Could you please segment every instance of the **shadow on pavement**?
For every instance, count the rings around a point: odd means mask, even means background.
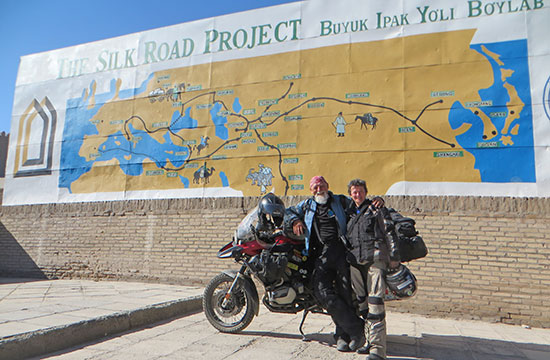
[[[274,332],[266,331],[243,331],[237,335],[259,336],[263,336],[275,338],[280,338],[291,339],[302,340],[302,336],[297,334],[278,333]],[[305,342],[314,341],[324,345],[330,346],[335,344],[334,337],[332,333],[307,333]]]
[[[546,358],[550,359],[550,346],[530,343],[519,343],[515,342],[463,336],[449,336],[429,334],[424,334],[419,338],[411,337],[406,335],[400,336],[388,335],[388,355],[392,356],[392,360],[411,359],[408,357],[439,360],[468,360],[472,359],[495,360],[503,360],[540,358],[541,359]]]
[[[393,360],[413,360],[417,359],[450,360],[471,360],[475,359],[492,360],[505,360],[534,358],[539,359],[550,359],[550,346],[530,343],[521,343],[463,336],[451,336],[424,334],[419,338],[404,335],[402,336],[388,335],[388,355]],[[301,340],[301,335],[266,331],[243,331],[237,335],[260,336]],[[332,333],[310,333],[306,335],[307,339],[329,347],[334,346],[335,342]]]
[[[247,331],[245,330],[235,335],[257,336],[265,336],[275,338],[291,339],[295,339],[299,340],[302,338],[301,335],[284,333],[280,333],[268,331]]]

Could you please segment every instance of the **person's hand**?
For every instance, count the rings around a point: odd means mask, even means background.
[[[284,235],[284,233],[282,229],[275,229],[273,232],[273,237],[275,237],[279,236]]]
[[[389,266],[390,269],[394,269],[398,267],[400,264],[400,262],[398,261],[392,261],[394,260],[390,261]]]
[[[378,209],[384,206],[385,202],[384,201],[381,197],[375,197],[372,201],[372,205],[376,208]]]
[[[296,235],[301,236],[305,231],[305,227],[302,221],[298,220],[293,223],[293,233]]]

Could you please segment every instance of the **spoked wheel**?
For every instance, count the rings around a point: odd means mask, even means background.
[[[238,284],[234,287],[231,295],[226,301],[226,296],[234,279],[227,274],[221,273],[214,277],[205,288],[203,299],[203,309],[208,320],[217,330],[226,333],[237,333],[248,327],[254,316],[254,310],[250,302],[250,294],[248,294],[244,287]]]

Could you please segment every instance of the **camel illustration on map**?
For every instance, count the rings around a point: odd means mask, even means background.
[[[202,182],[203,184],[207,184],[209,183],[209,179],[212,175],[216,168],[212,167],[208,168],[205,161],[204,165],[194,172],[194,176],[193,183],[198,184]]]

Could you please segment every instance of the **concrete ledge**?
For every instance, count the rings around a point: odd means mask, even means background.
[[[25,333],[6,338],[0,341],[0,359],[9,359],[16,360],[46,354],[65,349],[91,341],[155,323],[164,320],[193,313],[202,309],[202,295],[193,297],[156,304],[130,311],[124,311],[68,325],[52,327],[47,329]]]

